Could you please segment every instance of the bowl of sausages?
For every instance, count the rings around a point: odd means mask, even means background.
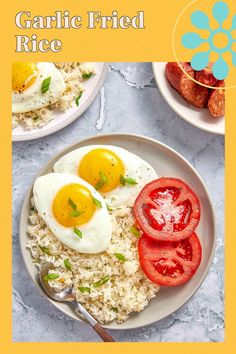
[[[165,63],[161,62],[153,63],[153,69],[156,81],[161,93],[167,102],[178,115],[193,125],[201,129],[212,133],[224,135],[225,131],[225,123],[224,119],[225,111],[225,84],[224,80],[217,80],[214,76],[212,70],[213,63],[210,63],[204,70],[196,71],[192,68],[189,62],[179,62],[181,63],[171,62]]]

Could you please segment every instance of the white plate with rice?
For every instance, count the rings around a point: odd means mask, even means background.
[[[154,62],[152,65],[155,78],[157,84],[162,95],[166,101],[175,112],[181,117],[189,123],[196,127],[208,132],[220,135],[225,135],[225,117],[217,118],[212,117],[208,109],[204,108],[197,108],[190,104],[174,89],[170,85],[165,74],[165,70],[166,62]]]
[[[91,104],[99,92],[105,79],[109,68],[109,64],[101,62],[82,63],[77,67],[73,67],[77,64],[73,62],[74,63],[56,63],[57,67],[62,70],[63,76],[66,81],[67,90],[66,94],[61,97],[50,107],[48,106],[36,111],[29,112],[25,114],[13,114],[12,127],[13,125],[12,136],[12,141],[25,141],[40,138],[56,132],[70,124],[80,116]],[[83,73],[87,73],[88,71],[94,73],[88,80],[84,80],[80,77]],[[76,98],[81,92],[84,92],[79,100],[79,106],[76,106]],[[61,64],[65,64],[63,68]],[[66,72],[71,69],[71,72]],[[69,70],[67,67],[69,64]]]
[[[160,288],[146,278],[139,265],[137,250],[137,239],[130,232],[130,227],[134,221],[131,211],[127,207],[112,213],[113,227],[113,232],[111,244],[106,252],[93,255],[80,254],[62,245],[40,220],[35,211],[31,212],[32,185],[27,193],[22,210],[20,225],[20,240],[22,254],[27,268],[35,284],[40,288],[38,281],[38,272],[35,265],[38,256],[42,260],[60,262],[64,259],[69,257],[73,263],[75,284],[81,281],[91,280],[94,269],[100,269],[100,277],[107,275],[107,271],[115,276],[116,282],[109,282],[92,294],[80,294],[80,300],[86,308],[102,322],[104,322],[104,327],[110,329],[131,329],[149,325],[164,318],[177,310],[190,299],[200,286],[208,272],[214,252],[216,239],[214,213],[208,192],[201,178],[191,165],[184,158],[171,148],[155,140],[142,136],[126,134],[109,134],[89,138],[65,149],[46,164],[36,177],[52,172],[52,167],[57,160],[65,154],[77,148],[88,145],[104,144],[122,147],[138,155],[152,165],[160,177],[167,176],[176,177],[182,179],[193,187],[201,202],[201,219],[197,229],[197,233],[201,241],[203,253],[202,261],[195,275],[184,286]],[[117,242],[124,249],[129,249],[131,259],[133,263],[137,263],[135,271],[130,267],[119,269],[111,255]],[[77,316],[68,305],[48,300],[64,313],[81,322],[82,318]],[[38,244],[42,246],[49,245],[52,253],[57,256],[53,260],[51,255],[43,254],[39,249]],[[63,280],[70,282],[71,275],[68,270],[63,272]],[[31,253],[36,258],[32,258]]]

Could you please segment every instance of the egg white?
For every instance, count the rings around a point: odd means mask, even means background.
[[[33,188],[33,193],[34,203],[39,215],[45,222],[54,235],[65,245],[79,252],[92,254],[104,251],[108,246],[110,242],[112,233],[112,226],[110,217],[105,202],[98,192],[88,183],[79,177],[60,173],[50,173],[36,179]],[[86,187],[91,192],[92,196],[99,200],[101,202],[102,208],[96,208],[96,209],[91,219],[88,223],[78,226],[79,229],[84,237],[80,238],[73,232],[73,227],[65,227],[57,222],[57,221],[53,215],[52,208],[53,201],[58,191],[62,188],[62,187],[72,183],[77,183]]]
[[[12,113],[22,113],[32,111],[47,106],[52,103],[55,102],[58,97],[62,95],[65,90],[66,86],[61,72],[57,69],[53,63],[43,62],[37,63],[38,75],[36,79],[32,84],[32,85],[21,92],[13,91],[12,94]],[[51,80],[48,91],[44,93],[41,92],[42,83],[47,77],[51,77]]]
[[[132,207],[136,198],[141,190],[146,184],[155,179],[158,178],[157,174],[151,165],[138,156],[122,148],[111,145],[91,145],[89,146],[81,147],[63,156],[54,164],[53,168],[54,172],[62,173],[66,173],[74,175],[78,175],[77,173],[80,162],[85,155],[92,150],[99,148],[107,149],[115,153],[122,160],[125,170],[125,177],[131,177],[138,183],[135,185],[130,185],[126,184],[125,186],[120,185],[110,192],[104,193],[100,192],[109,207],[114,208],[125,206]]]

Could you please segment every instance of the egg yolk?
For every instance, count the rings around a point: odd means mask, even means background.
[[[36,63],[22,62],[14,62],[12,65],[12,87],[13,91],[21,92],[31,86],[36,79],[38,74],[38,71]]]
[[[113,152],[109,150],[105,149],[99,149],[99,148],[91,151],[84,156],[81,161],[79,165],[78,171],[78,175],[85,180],[95,187],[100,192],[109,192],[115,189],[120,183],[120,176],[124,174],[124,167],[122,162],[120,158]]]
[[[53,214],[58,223],[65,227],[69,227],[78,226],[87,223],[92,217],[95,211],[96,207],[94,203],[93,198],[90,191],[84,186],[80,184],[73,183],[65,186],[59,190],[54,199],[52,207]]]

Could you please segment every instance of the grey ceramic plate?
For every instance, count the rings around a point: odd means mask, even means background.
[[[182,179],[191,186],[200,198],[201,206],[201,220],[197,229],[197,233],[201,241],[203,252],[203,258],[200,266],[192,279],[185,285],[173,288],[161,288],[157,295],[141,313],[131,315],[129,319],[123,324],[111,323],[105,327],[109,329],[131,329],[148,325],[160,320],[174,312],[187,302],[200,286],[204,279],[209,269],[214,252],[216,238],[214,214],[209,195],[201,178],[191,165],[180,155],[175,151],[162,143],[146,137],[136,135],[124,134],[111,134],[92,137],[77,143],[65,149],[46,164],[39,173],[38,176],[51,172],[53,164],[63,155],[81,146],[96,144],[110,144],[119,146],[137,154],[151,164],[156,170],[159,176],[163,176],[176,177]],[[26,248],[28,220],[30,211],[30,201],[32,194],[32,185],[26,196],[22,211],[20,225],[20,239],[22,254],[27,268],[35,284],[39,286],[37,278],[37,270],[32,261],[30,253]],[[61,311],[75,319],[80,320],[68,305],[57,303],[50,300]]]
[[[30,130],[25,130],[20,126],[16,127],[12,132],[12,141],[25,141],[40,138],[49,135],[58,131],[65,127],[71,123],[79,117],[90,105],[96,97],[100,90],[106,77],[108,71],[109,65],[108,63],[99,62],[95,62],[91,64],[93,64],[96,74],[89,79],[83,83],[85,90],[80,100],[80,106],[71,108],[64,112],[55,112],[55,118],[47,124],[41,128]]]

